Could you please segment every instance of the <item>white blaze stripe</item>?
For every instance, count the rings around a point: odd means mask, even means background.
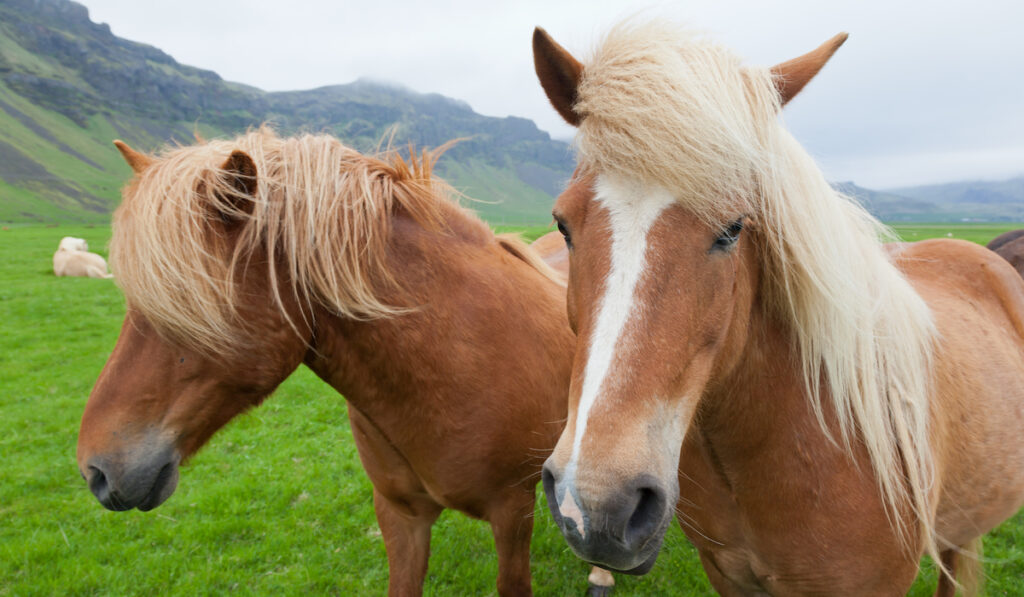
[[[597,179],[595,187],[595,202],[608,210],[612,238],[610,260],[611,266],[607,276],[595,325],[590,339],[588,356],[580,398],[577,410],[572,453],[565,472],[568,481],[574,477],[581,445],[586,429],[589,414],[599,395],[613,358],[621,333],[634,310],[635,287],[646,266],[647,234],[662,211],[673,203],[673,197],[663,189],[643,188],[635,184],[602,176]]]

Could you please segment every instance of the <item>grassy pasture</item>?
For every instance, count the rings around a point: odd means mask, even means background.
[[[276,594],[384,595],[387,575],[384,549],[373,514],[370,485],[362,471],[351,438],[343,399],[306,369],[299,369],[263,406],[231,422],[182,471],[179,489],[167,503],[152,512],[111,513],[97,503],[77,473],[74,453],[79,420],[87,396],[116,339],[125,307],[118,291],[109,280],[54,278],[50,258],[61,236],[85,237],[93,250],[104,254],[110,228],[18,227],[0,233],[0,424],[0,595],[163,595]],[[487,525],[447,511],[435,527],[426,592],[430,595],[493,595],[497,561]],[[672,528],[655,570],[643,578],[618,577],[618,595],[712,594],[694,551],[678,528]],[[533,547],[534,588],[538,595],[583,595],[587,568],[571,555],[539,500]],[[1024,515],[1018,515],[986,538],[988,595],[1024,595]],[[948,234],[982,243],[1014,225],[898,226],[898,232],[907,240]],[[911,595],[929,595],[934,587],[935,575],[927,565]],[[523,231],[529,239],[547,230],[539,226]]]

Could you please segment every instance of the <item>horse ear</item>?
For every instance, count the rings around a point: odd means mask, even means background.
[[[848,34],[844,32],[838,34],[811,52],[791,60],[779,64],[771,68],[771,72],[774,76],[775,85],[780,97],[783,106],[791,100],[822,68],[831,57],[848,38]]]
[[[229,220],[234,215],[252,213],[253,201],[258,188],[256,164],[248,154],[240,150],[234,150],[220,168],[224,181],[230,187],[231,192],[225,193],[217,192],[217,199],[222,203],[218,208],[222,216]]]
[[[119,151],[134,173],[139,174],[154,162],[152,158],[133,149],[121,140],[114,140],[113,143]]]
[[[221,168],[228,177],[229,181],[236,190],[241,194],[247,195],[251,197],[255,196],[257,188],[257,169],[253,160],[248,154],[240,150],[234,150]]]
[[[579,126],[583,117],[573,109],[578,98],[577,91],[583,72],[583,65],[558,43],[554,41],[544,29],[536,27],[533,36],[533,50],[535,71],[546,94],[556,111],[571,125]]]

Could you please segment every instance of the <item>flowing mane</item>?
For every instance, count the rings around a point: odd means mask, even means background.
[[[131,306],[140,310],[162,334],[206,354],[240,351],[246,344],[246,326],[236,311],[235,280],[248,267],[266,267],[278,308],[284,309],[278,277],[287,276],[284,284],[303,305],[322,304],[337,315],[359,319],[386,317],[402,312],[407,307],[382,303],[378,293],[396,284],[384,263],[392,213],[401,208],[423,225],[438,227],[459,211],[486,238],[493,236],[485,224],[449,200],[451,188],[432,175],[432,166],[445,147],[405,159],[393,152],[381,159],[365,156],[328,135],[305,135],[283,139],[265,126],[233,139],[167,149],[125,189],[123,202],[115,213],[110,253],[117,280]],[[240,196],[233,184],[239,174],[222,169],[233,151],[246,152],[256,167],[255,194]],[[262,249],[266,263],[248,263]]]
[[[880,241],[888,230],[852,201],[832,189],[812,159],[779,123],[780,98],[768,68],[743,67],[735,55],[695,34],[667,24],[631,22],[613,29],[584,68],[574,109],[582,118],[577,139],[581,166],[606,175],[625,177],[667,190],[695,215],[719,227],[741,214],[748,216],[764,262],[761,294],[766,310],[792,332],[801,362],[808,398],[822,428],[829,435],[825,411],[836,412],[839,439],[848,451],[856,441],[865,445],[890,517],[902,537],[914,543],[917,538],[894,514],[909,506],[917,515],[921,537],[930,553],[937,556],[932,518],[934,470],[928,438],[930,376],[935,329],[929,308],[894,265]]]

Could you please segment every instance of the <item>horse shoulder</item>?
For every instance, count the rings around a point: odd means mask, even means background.
[[[893,247],[895,261],[932,309],[938,333],[934,356],[932,418],[932,451],[936,458],[939,498],[936,520],[938,534],[955,545],[962,545],[1009,517],[1024,503],[1024,442],[1019,441],[1024,433],[1024,281],[1008,263],[984,247],[963,241],[940,239]]]

